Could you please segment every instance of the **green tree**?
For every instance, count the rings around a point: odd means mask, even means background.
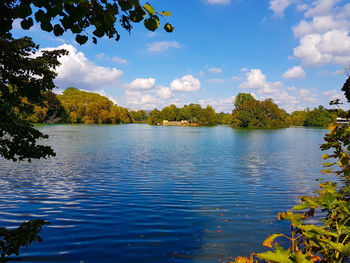
[[[179,116],[179,110],[174,104],[170,104],[172,105],[163,108],[161,112],[162,119],[165,120],[172,121],[176,121],[180,119]]]
[[[143,110],[139,110],[137,111],[132,111],[131,114],[132,117],[135,121],[140,122],[144,122],[148,120],[148,116],[146,112]]]
[[[158,123],[162,123],[163,120],[161,118],[161,111],[157,110],[159,109],[154,109],[154,110],[150,112],[150,115],[148,123],[151,125],[157,125]]]
[[[326,127],[331,123],[336,120],[337,115],[337,111],[335,110],[329,110],[320,105],[319,108],[315,108],[314,110],[310,111],[307,112],[305,123],[306,126],[313,126]]]
[[[234,102],[234,106],[237,108],[239,108],[241,104],[242,104],[249,101],[253,101],[255,100],[253,96],[251,94],[245,93],[239,93],[236,97]]]
[[[90,37],[94,43],[97,43],[97,38],[106,37],[113,38],[117,41],[121,38],[118,32],[117,25],[130,32],[134,23],[144,22],[144,26],[149,30],[154,31],[159,27],[160,23],[159,16],[163,16],[167,17],[172,14],[168,11],[158,12],[148,3],[142,6],[138,0],[121,0],[117,1],[107,0],[40,0],[2,0],[0,3],[0,37],[12,30],[14,19],[21,19],[21,28],[28,30],[33,26],[35,21],[40,24],[42,31],[52,32],[56,36],[61,36],[64,32],[71,31],[75,36],[77,42],[81,44],[85,44]],[[164,26],[165,31],[171,32],[175,29],[167,22]]]
[[[258,128],[282,128],[290,126],[291,122],[290,116],[283,110],[278,107],[271,99],[267,99],[263,101],[256,100],[249,94],[241,93],[236,96],[235,107],[232,114],[232,126],[235,127]]]
[[[15,161],[36,158],[54,156],[53,150],[48,146],[38,145],[36,140],[48,137],[37,130],[27,121],[20,118],[19,112],[33,115],[34,109],[33,105],[44,106],[43,102],[44,98],[43,93],[52,89],[55,87],[53,80],[57,74],[53,71],[59,64],[58,57],[66,54],[67,52],[63,50],[49,51],[44,51],[40,54],[34,57],[32,56],[38,49],[31,39],[26,37],[17,40],[9,36],[0,38],[0,132],[0,155],[8,159]],[[21,102],[24,97],[29,102],[25,104]]]
[[[304,126],[306,124],[307,112],[305,111],[294,111],[291,116],[292,120],[292,125],[297,126]]]

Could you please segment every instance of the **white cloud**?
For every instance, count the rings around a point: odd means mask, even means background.
[[[319,66],[332,63],[337,64],[346,65],[350,60],[350,40],[349,31],[332,30],[322,34],[313,34],[307,35],[300,40],[300,45],[294,49],[294,56],[302,60],[302,64],[309,66]]]
[[[296,11],[301,11],[299,12],[305,11],[309,9],[309,6],[306,4],[298,4],[296,9],[298,10]]]
[[[291,0],[271,0],[269,9],[271,9],[274,13],[275,15],[279,17],[283,17],[284,15],[284,10],[291,4]]]
[[[246,92],[250,92],[252,89],[257,91],[257,99],[262,100],[269,98],[272,98],[275,103],[281,108],[286,110],[289,113],[293,111],[303,109],[311,103],[317,103],[317,94],[315,91],[311,92],[310,90],[304,89],[297,90],[295,87],[284,87],[283,83],[279,81],[275,82],[268,82],[266,76],[262,73],[260,69],[250,69],[246,74],[246,81],[239,85],[239,88]]]
[[[162,52],[167,50],[171,48],[179,49],[181,47],[179,43],[176,41],[163,41],[161,42],[155,42],[147,44],[149,53],[150,52]]]
[[[97,87],[115,86],[121,78],[123,74],[123,72],[117,68],[113,68],[98,66],[92,62],[86,57],[84,53],[78,51],[73,45],[64,44],[55,48],[46,48],[42,50],[64,49],[69,51],[68,55],[59,58],[61,65],[55,69],[58,74],[55,80],[56,85],[60,88],[66,88],[69,86],[74,86],[81,89],[87,89],[91,90]]]
[[[120,64],[125,64],[129,63],[128,60],[120,58],[116,56],[115,55],[112,59],[112,61],[117,63]]]
[[[334,89],[332,90],[330,90],[323,92],[323,95],[328,99],[326,100],[331,101],[336,99],[340,99],[340,101],[344,103],[344,102],[348,101],[347,100],[344,95],[343,93],[340,93]]]
[[[129,84],[128,83],[127,87],[133,90],[148,90],[154,88],[156,80],[153,78],[138,78],[134,80]]]
[[[298,91],[299,95],[303,97],[308,96],[310,93],[310,91],[306,89],[302,89]]]
[[[168,99],[172,97],[172,91],[169,89],[171,88],[165,87],[160,86],[159,88],[158,86],[159,90],[157,92],[157,96],[160,98],[164,99]]]
[[[211,68],[209,68],[208,71],[212,73],[219,74],[223,73],[222,72],[222,69],[221,68],[213,67]]]
[[[116,99],[108,94],[103,90],[98,90],[100,91],[93,91],[93,92],[105,97],[106,97],[110,100],[115,104],[118,104]]]
[[[215,78],[211,79],[206,80],[211,83],[222,83],[226,81],[225,79]]]
[[[344,69],[340,70],[332,71],[322,70],[317,73],[321,76],[338,76],[343,77],[345,73]]]
[[[199,74],[201,77],[205,76],[205,73],[202,71],[200,71]]]
[[[240,90],[241,89],[254,89],[258,90],[258,93],[263,94],[270,94],[274,93],[280,88],[284,85],[280,82],[271,83],[266,81],[266,76],[262,73],[260,69],[251,69],[250,71],[246,72],[246,76],[247,78],[245,82],[239,85]]]
[[[305,77],[306,75],[304,71],[301,66],[295,66],[292,68],[290,68],[283,74],[283,78],[288,79],[300,79]]]
[[[200,100],[199,102],[202,107],[206,107],[208,105],[212,106],[215,110],[217,113],[224,112],[228,113],[232,112],[233,108],[234,100],[235,100],[235,96],[231,96],[233,97],[225,98],[220,98],[216,100],[212,99]]]
[[[311,21],[302,20],[299,24],[293,27],[293,32],[295,36],[295,37],[299,38],[310,34],[322,34],[334,29],[345,30],[349,29],[350,22],[346,20],[342,19],[343,20],[335,20],[335,17],[331,15],[329,15],[325,16],[313,17]]]
[[[296,38],[299,38],[299,45],[294,48],[294,58],[297,58],[301,60],[303,65],[310,66],[321,66],[327,64],[338,64],[344,66],[350,62],[350,38],[349,34],[350,30],[350,3],[342,5],[343,1],[337,0],[316,0],[318,1],[313,1],[312,6],[304,6],[303,10],[307,11],[304,14],[305,18],[292,28]]]
[[[231,3],[231,0],[207,0],[208,3],[212,5],[219,4],[223,5],[227,5]]]
[[[191,92],[199,90],[201,85],[199,80],[195,78],[191,75],[188,75],[184,76],[180,79],[176,79],[171,82],[170,87],[172,91],[185,92]]]
[[[340,0],[318,0],[313,2],[313,7],[306,12],[305,15],[307,17],[319,16],[329,14],[333,8],[334,5],[340,2]]]
[[[126,93],[126,98],[127,104],[130,109],[143,109],[150,110],[155,108],[158,101],[157,98],[149,94],[142,94],[141,92],[135,91],[131,91],[127,90]]]

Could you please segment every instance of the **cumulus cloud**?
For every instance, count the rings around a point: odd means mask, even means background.
[[[301,66],[295,66],[292,68],[290,68],[283,74],[283,78],[288,79],[300,79],[305,77],[306,75],[304,71]]]
[[[130,109],[143,109],[150,110],[156,108],[156,103],[157,105],[158,101],[156,97],[149,94],[142,94],[141,92],[137,91],[133,91],[127,90],[126,93],[126,98],[127,104]]]
[[[340,99],[342,103],[343,102],[346,102],[347,100],[344,95],[344,94],[337,91],[338,90],[332,89],[334,90],[330,90],[323,92],[323,94],[327,99],[329,101],[337,99]]]
[[[294,49],[294,56],[302,60],[302,64],[309,66],[319,66],[332,63],[337,64],[346,65],[350,60],[350,40],[349,31],[332,30],[322,34],[313,34],[307,35],[300,40],[300,45]]]
[[[292,28],[296,38],[299,38],[299,45],[293,49],[294,57],[300,59],[303,65],[310,66],[321,66],[327,64],[338,64],[344,66],[350,61],[350,38],[349,34],[350,30],[350,4],[342,5],[342,1],[338,0],[317,0],[312,3],[312,6],[305,6],[305,18]]]
[[[232,112],[235,96],[231,96],[233,97],[225,98],[214,99],[200,100],[199,102],[202,107],[206,107],[208,105],[212,106],[218,114],[220,112],[224,112],[228,113]]]
[[[181,47],[179,43],[176,41],[163,41],[161,42],[155,42],[147,44],[149,53],[150,52],[162,52],[167,50],[171,48],[179,49]]]
[[[262,73],[260,69],[251,69],[250,71],[246,72],[246,81],[238,86],[241,89],[254,89],[258,90],[258,93],[263,94],[268,94],[275,93],[278,89],[282,87],[283,85],[280,81],[272,83],[266,81],[266,76]]]
[[[328,15],[326,16],[314,17],[309,21],[303,20],[297,25],[293,27],[293,32],[295,37],[299,38],[310,34],[322,34],[334,29],[342,30],[343,31],[348,29],[350,24],[350,22],[344,19],[338,20],[336,20],[332,15]]]
[[[128,83],[127,87],[133,90],[148,90],[154,88],[156,80],[153,78],[138,78],[134,80],[129,84]]]
[[[207,4],[208,3],[212,5],[219,4],[223,5],[227,5],[231,3],[231,0],[207,0]]]
[[[195,78],[191,75],[188,75],[184,76],[180,79],[176,79],[171,82],[170,87],[172,91],[183,92],[191,92],[199,90],[201,85],[199,80]]]
[[[314,1],[313,4],[312,8],[309,9],[305,14],[306,17],[310,17],[317,16],[326,15],[330,13],[334,6],[335,5],[341,1],[339,0],[316,0],[318,1]]]
[[[272,98],[275,103],[280,107],[290,113],[293,111],[303,109],[311,103],[317,103],[317,94],[306,89],[302,89],[298,90],[294,87],[285,87],[281,81],[273,82],[268,82],[266,75],[264,75],[260,69],[251,69],[246,72],[246,81],[237,86],[245,92],[249,93],[253,90],[256,91],[256,99],[263,100],[268,98]]]
[[[114,56],[112,59],[112,61],[117,63],[120,64],[125,64],[129,63],[128,60],[120,58],[121,57]]]
[[[271,9],[274,13],[275,15],[279,17],[283,17],[284,15],[284,10],[291,4],[291,0],[271,0],[269,9]]]
[[[111,96],[108,94],[103,90],[98,90],[100,91],[93,91],[93,92],[105,97],[106,97],[115,104],[118,104],[116,99],[112,96]]]
[[[223,73],[222,72],[222,69],[221,68],[213,67],[211,68],[209,68],[208,71],[212,73],[219,74]]]
[[[55,80],[55,84],[60,88],[66,88],[69,86],[74,86],[81,89],[86,89],[90,90],[97,87],[104,87],[117,85],[123,74],[122,71],[116,68],[112,68],[99,66],[90,61],[85,55],[84,53],[78,51],[73,45],[64,44],[55,48],[46,48],[41,50],[65,49],[69,51],[69,55],[58,58],[61,64],[56,70],[58,75]]]
[[[158,86],[159,90],[157,92],[157,96],[160,98],[164,99],[168,99],[172,97],[172,91],[169,89],[171,88],[165,87],[160,86],[159,88]]]

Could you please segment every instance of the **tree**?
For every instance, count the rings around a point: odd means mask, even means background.
[[[174,104],[170,104],[172,105],[163,108],[161,114],[163,120],[174,121],[179,120],[179,110]]]
[[[32,114],[34,109],[33,104],[43,107],[43,102],[44,98],[43,93],[52,89],[55,87],[53,80],[57,74],[53,71],[59,64],[58,57],[66,54],[67,52],[63,50],[49,51],[44,51],[40,54],[34,55],[39,47],[35,45],[31,39],[26,37],[17,40],[8,36],[0,38],[0,141],[0,155],[6,158],[14,161],[27,159],[29,161],[33,158],[44,158],[55,155],[52,149],[48,146],[38,145],[36,140],[48,137],[37,130],[28,122],[20,118],[19,112],[28,114]],[[22,98],[26,98],[29,103],[23,103]]]
[[[117,42],[120,38],[116,23],[129,32],[132,28],[133,24],[143,21],[146,28],[151,31],[155,31],[160,26],[159,16],[163,16],[167,17],[172,14],[168,11],[158,12],[147,2],[143,7],[138,0],[119,0],[117,1],[107,0],[21,0],[2,0],[0,3],[0,37],[11,30],[15,19],[21,19],[21,28],[28,30],[34,25],[34,19],[40,26],[43,31],[52,32],[56,36],[61,36],[65,32],[70,31],[75,35],[76,41],[80,44],[86,43],[89,38],[95,43],[97,43],[97,38],[105,37],[114,38]],[[175,28],[167,22],[164,26],[165,31],[172,32]]]
[[[297,126],[304,126],[306,121],[307,116],[307,112],[305,111],[294,111],[292,114],[291,119],[292,117],[292,125]]]
[[[148,121],[150,125],[157,125],[157,124],[162,122],[161,116],[161,112],[157,109],[154,109],[154,110],[150,112],[150,114],[149,121]]]
[[[232,114],[232,126],[235,127],[258,128],[282,128],[287,127],[291,124],[290,116],[283,110],[278,107],[271,99],[267,99],[263,101],[256,100],[249,94],[241,93],[236,96],[235,104],[235,108]]]
[[[348,102],[350,102],[350,77],[349,75],[343,86],[341,90],[343,91],[346,98],[347,98]]]
[[[253,96],[251,94],[245,93],[240,93],[236,96],[235,100],[234,105],[236,108],[240,108],[238,107],[245,102],[251,101],[255,100]]]
[[[305,123],[306,126],[315,126],[326,127],[331,123],[336,120],[337,114],[337,112],[333,110],[329,110],[320,105],[319,108],[315,108],[314,110],[310,111],[307,112]]]

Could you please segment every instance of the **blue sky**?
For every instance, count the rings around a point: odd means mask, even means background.
[[[15,36],[29,35],[43,48],[64,48],[70,51],[68,56],[63,58],[56,82],[59,92],[70,86],[99,93],[108,97],[120,106],[136,109],[148,109],[161,108],[173,103],[179,106],[190,103],[199,103],[203,106],[211,105],[218,111],[231,112],[233,105],[234,96],[241,92],[251,93],[258,99],[272,98],[278,105],[289,112],[328,104],[329,99],[340,98],[346,102],[340,90],[346,78],[344,70],[350,63],[350,2],[340,0],[170,0],[148,0],[158,11],[169,10],[173,15],[161,22],[169,22],[175,27],[175,31],[169,34],[160,28],[154,33],[146,30],[142,24],[135,24],[131,34],[120,28],[121,38],[119,42],[108,39],[100,39],[97,45],[90,42],[82,46],[76,43],[73,36],[69,33],[64,34],[62,38],[56,38],[53,34],[42,32],[37,24],[28,31],[20,30],[16,20],[13,32]]]

